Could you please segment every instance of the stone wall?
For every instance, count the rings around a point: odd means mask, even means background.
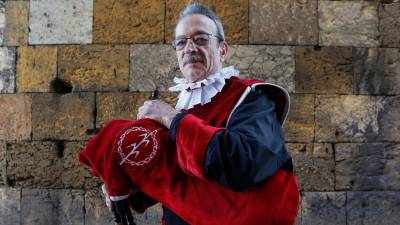
[[[159,86],[162,98],[173,105],[177,96],[166,91],[174,76],[179,75],[174,51],[170,46],[177,14],[189,0],[143,0],[133,1],[111,0],[55,0],[3,1],[0,6],[0,225],[55,224],[112,224],[112,218],[102,202],[98,186],[101,182],[77,162],[76,157],[87,141],[104,123],[113,118],[135,119],[137,108],[149,97],[153,82]],[[399,223],[400,215],[400,0],[341,1],[303,0],[201,0],[216,10],[223,20],[230,49],[227,64],[233,64],[242,71],[244,77],[254,77],[282,85],[291,93],[292,101],[290,114],[285,129],[287,144],[295,162],[296,172],[302,193],[301,206],[296,224],[377,224],[386,225]],[[159,224],[161,212],[160,206],[154,206],[143,215],[135,215],[140,224]]]

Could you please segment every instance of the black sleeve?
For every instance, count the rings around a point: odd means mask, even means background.
[[[206,177],[211,180],[216,181],[222,185],[236,191],[243,191],[273,175],[276,171],[284,166],[288,167],[292,170],[291,158],[287,152],[284,141],[284,137],[282,128],[276,116],[274,102],[268,99],[265,93],[250,93],[243,102],[234,112],[230,119],[226,129],[215,134],[208,146],[206,157],[204,172]]]

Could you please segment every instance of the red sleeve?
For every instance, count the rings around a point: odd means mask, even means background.
[[[213,127],[209,125],[204,121],[191,114],[186,114],[180,121],[177,130],[176,136],[176,140],[178,160],[179,164],[183,171],[190,175],[193,175],[200,178],[205,179],[204,172],[204,167],[207,148],[210,141],[214,135],[217,131],[224,130],[224,128]]]

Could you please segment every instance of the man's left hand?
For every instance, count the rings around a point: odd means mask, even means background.
[[[139,106],[137,117],[138,119],[145,118],[149,118],[155,120],[160,123],[167,127],[169,129],[173,118],[180,112],[176,110],[171,106],[163,101],[159,100],[149,100],[144,102],[144,103],[140,108]]]

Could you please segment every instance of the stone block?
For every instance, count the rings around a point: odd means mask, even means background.
[[[331,225],[346,224],[346,192],[305,192],[303,196],[302,203],[302,225]]]
[[[52,80],[56,77],[57,71],[57,48],[53,47],[43,46],[38,46],[34,47],[22,47],[18,48],[17,73],[17,92],[50,92],[50,84]]]
[[[193,2],[192,0],[166,0],[165,24],[165,42],[168,44],[172,43],[172,42],[175,37],[175,28],[177,24],[179,16],[179,14],[185,7],[187,5]],[[200,3],[206,5],[212,9],[215,10],[214,1],[212,0],[201,0],[195,2]]]
[[[346,96],[317,96],[316,107],[316,142],[366,142],[381,141],[396,142],[399,140],[400,128],[400,100],[399,96],[389,96],[385,97],[371,96],[357,96],[350,95]]]
[[[128,46],[124,45],[113,46],[89,45],[85,46],[82,45],[78,46],[64,46],[59,49],[58,64],[58,77],[65,82],[69,84],[73,87],[72,92],[82,91],[124,91],[128,90],[129,58],[129,53]]]
[[[324,47],[320,48],[308,47],[296,47],[296,93],[306,93],[329,94],[353,94],[353,73],[352,52],[352,48],[348,47]]]
[[[0,4],[0,45],[3,45],[4,41],[4,34],[6,26],[6,5],[4,1],[1,1]]]
[[[0,95],[0,140],[26,140],[31,138],[32,123],[31,122],[32,114],[31,112],[32,100],[31,96],[19,94],[14,94],[10,95]]]
[[[100,187],[101,183],[101,179],[93,176],[91,170],[83,165],[79,162],[78,157],[79,153],[85,148],[87,142],[67,142],[64,144],[65,150],[64,148],[64,153],[61,159],[62,165],[60,168],[61,170],[61,175],[59,178],[61,181],[63,188],[72,188],[87,189]],[[60,145],[58,145],[57,148],[60,148]],[[63,147],[61,144],[61,148]]]
[[[290,92],[294,92],[295,88],[294,79],[295,62],[294,55],[294,48],[289,46],[274,46],[252,45],[244,46],[246,45],[233,45],[228,51],[226,62],[227,65],[233,65],[241,71],[241,77],[258,79],[273,83],[280,85]]]
[[[348,192],[347,197],[347,224],[351,225],[355,224],[372,225],[390,225],[397,224],[400,219],[400,192]]]
[[[78,159],[78,155],[85,145],[83,142],[49,142],[30,142],[8,143],[7,154],[7,180],[9,185],[16,186],[42,188],[91,188],[100,186],[99,180],[91,175],[90,171],[79,163]]]
[[[334,96],[324,95],[326,96],[317,96],[315,114],[316,121],[315,128],[316,142],[357,142],[372,141],[378,139],[381,131],[377,120],[378,118],[378,109],[380,108],[377,104],[377,97],[371,96],[356,96],[352,95]],[[384,123],[388,126],[392,125]],[[392,112],[388,111],[389,115]]]
[[[381,98],[378,98],[377,105],[378,111],[377,116],[379,131],[379,140],[393,142],[399,142],[400,138],[400,96],[398,95],[396,96],[389,96]]]
[[[91,190],[86,192],[85,197],[85,225],[108,225],[113,223],[113,217],[111,212],[107,208],[103,199],[101,191],[97,190]],[[159,225],[161,220],[162,214],[162,207],[158,204],[147,209],[145,213],[141,214],[134,213],[133,211],[133,215],[137,224],[155,225]]]
[[[273,0],[269,1],[253,0],[249,0],[249,42],[252,44],[271,44],[294,45],[316,45],[318,42],[317,0],[298,1],[284,0]]]
[[[226,40],[228,44],[248,44],[248,37],[249,29],[248,31],[249,11],[249,5],[247,0],[220,0],[215,2],[215,10],[218,16],[221,18],[224,29]]]
[[[380,9],[379,13],[380,17],[380,23],[379,27],[381,34],[382,45],[386,47],[400,47],[400,3],[394,3],[392,4],[384,4],[380,5]]]
[[[354,48],[354,56],[355,86],[356,94],[387,95],[400,95],[400,50],[393,48]]]
[[[244,44],[248,43],[248,2],[244,0],[224,0],[220,1],[206,0],[200,0],[195,3],[200,3],[206,5],[216,12],[216,13],[221,19],[224,29],[226,41],[230,44]],[[188,4],[194,2],[191,0],[166,0],[165,35],[165,42],[169,44],[172,42],[175,36],[175,28],[177,24],[178,20],[179,14]]]
[[[96,126],[99,128],[110,120],[113,119],[121,119],[132,120],[136,119],[137,113],[138,108],[143,105],[144,102],[150,98],[151,94],[149,93],[97,93],[97,113]],[[160,93],[160,99],[165,101],[173,106],[176,104],[177,98],[177,94],[169,93]]]
[[[295,94],[291,96],[291,103],[289,115],[284,125],[285,140],[289,142],[312,142],[314,139],[315,121],[314,106],[315,106],[314,102],[315,96],[306,94]]]
[[[0,93],[14,93],[15,85],[15,61],[16,57],[15,55],[16,53],[15,48],[11,47],[0,47]]]
[[[93,37],[93,43],[158,43],[162,43],[164,40],[164,27],[165,1],[161,0],[150,0],[128,1],[108,1],[94,0]]]
[[[93,1],[79,0],[62,1],[46,0],[36,0],[30,1],[29,24],[29,44],[84,44],[92,42],[92,32],[93,10]]]
[[[131,45],[130,50],[130,68],[129,87],[130,91],[153,91],[154,89],[153,84],[157,85],[160,91],[167,91],[169,87],[174,86],[173,78],[182,76],[178,65],[176,53],[170,45]]]
[[[288,143],[287,146],[290,153],[293,158],[294,162],[295,173],[299,183],[300,189],[304,191],[333,191],[334,189],[335,176],[334,172],[335,166],[333,145],[329,143],[302,144],[300,143]]]
[[[59,154],[60,154],[57,150],[55,143],[47,142],[27,142],[23,143],[9,143],[7,151],[7,178],[9,185],[27,187],[60,187],[60,180],[61,171],[60,164],[62,164]]]
[[[336,149],[335,159],[336,163],[335,171],[336,173],[336,190],[400,190],[400,167],[398,166],[400,163],[400,144],[368,143],[361,144],[351,143],[341,143],[335,145]]]
[[[0,185],[2,185],[6,184],[6,168],[7,164],[6,159],[6,143],[2,141],[0,141]]]
[[[28,44],[28,33],[29,27],[28,29],[29,6],[29,1],[6,1],[6,23],[4,35],[4,43],[9,46],[20,46]]]
[[[21,202],[20,204],[21,198],[21,190],[16,188],[2,187],[0,187],[0,224],[5,225],[13,225],[20,224]]]
[[[94,128],[94,112],[95,108],[94,97],[94,93],[65,94],[65,95],[42,93],[37,94],[33,94],[32,105],[33,105],[32,112],[33,139],[36,140],[50,139],[67,140],[87,140],[88,138],[89,131]]]
[[[83,191],[78,190],[46,189],[23,189],[21,199],[21,225],[39,224],[46,225],[54,224],[61,225],[84,225],[84,195]]]
[[[323,46],[345,46],[368,47],[376,47],[380,45],[380,39],[378,9],[378,3],[370,1],[319,1],[318,9],[319,21],[319,44]]]

